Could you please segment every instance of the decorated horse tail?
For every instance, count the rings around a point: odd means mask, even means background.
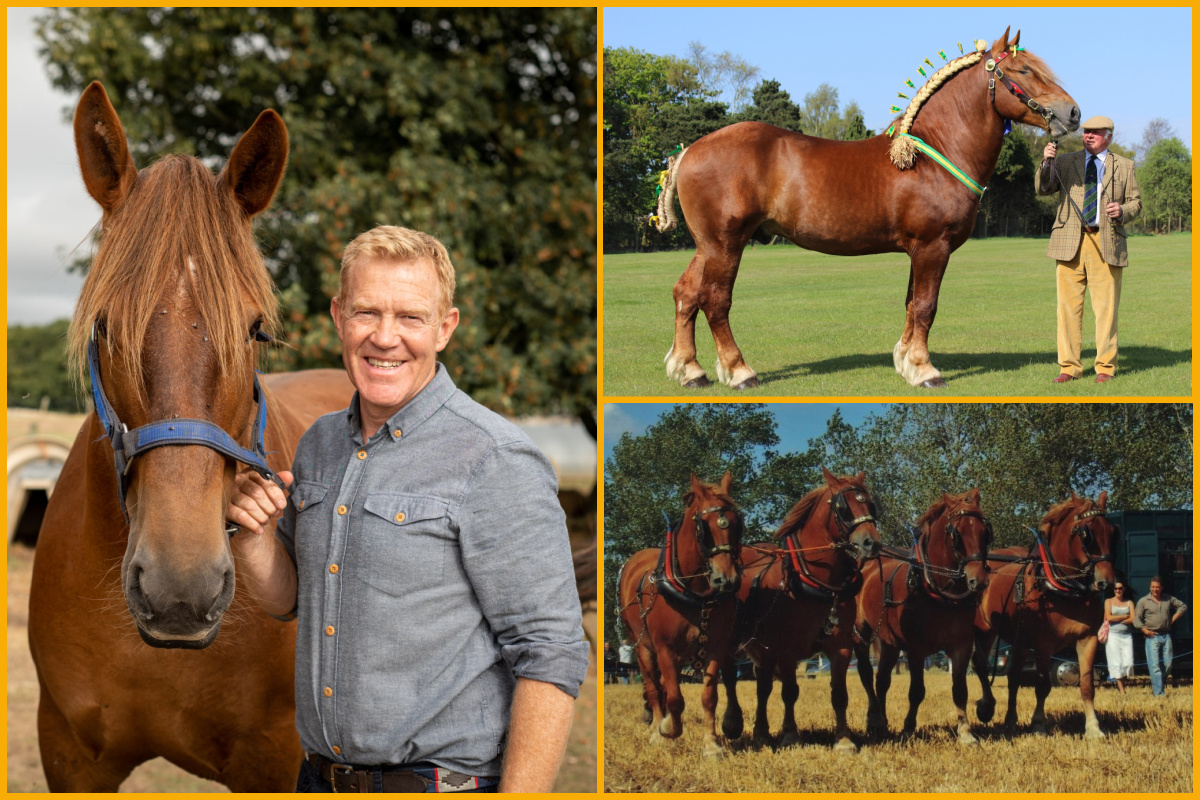
[[[668,168],[661,173],[657,210],[657,216],[651,218],[656,224],[657,230],[661,233],[665,233],[675,229],[677,222],[674,207],[674,202],[676,194],[676,177],[679,166],[687,150],[681,146],[678,153],[668,157]]]

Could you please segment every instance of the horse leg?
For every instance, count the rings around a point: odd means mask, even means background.
[[[784,717],[781,729],[780,747],[787,747],[801,743],[795,716],[795,706],[798,699],[799,691],[796,675],[796,662],[784,658],[777,671],[781,684],[781,698],[784,705]]]
[[[667,739],[676,739],[682,734],[682,714],[685,703],[681,689],[680,678],[677,664],[670,658],[663,658],[660,654],[659,663],[661,680],[659,689],[663,708],[662,717],[656,729],[660,736]]]
[[[1086,724],[1085,731],[1085,738],[1094,739],[1105,738],[1094,707],[1094,661],[1098,642],[1095,636],[1077,640],[1076,649],[1080,672],[1080,686],[1081,698],[1084,704]]]
[[[827,651],[831,664],[831,702],[835,715],[836,723],[834,752],[854,753],[858,748],[850,738],[846,715],[848,696],[846,681],[849,664],[851,658],[850,646],[831,648]]]
[[[637,654],[639,667],[643,676],[643,693],[646,713],[649,718],[644,720],[650,725],[650,741],[657,743],[662,742],[659,728],[663,721],[665,707],[662,686],[662,677],[659,670],[656,655],[647,647],[638,647]]]
[[[675,331],[673,343],[665,358],[667,375],[671,379],[677,379],[686,388],[700,388],[708,386],[710,382],[696,358],[695,331],[695,322],[699,307],[699,300],[705,275],[706,258],[704,244],[698,244],[697,250],[687,268],[675,285],[673,292],[675,304]]]
[[[736,664],[734,658],[730,655],[722,669],[722,680],[726,689],[727,701],[727,707],[722,718],[722,733],[728,740],[735,740],[741,737],[744,729],[744,718],[737,695],[737,684],[738,680]]]
[[[37,716],[38,743],[49,790],[55,792],[117,792],[122,782],[143,759],[118,759],[110,752],[99,753],[99,744],[88,748],[76,734],[44,687],[41,692]]]
[[[854,650],[857,660],[857,668],[862,685],[868,697],[868,707],[866,719],[866,726],[869,737],[880,737],[880,725],[882,718],[881,712],[874,684],[875,680],[873,669],[870,663],[870,650],[867,642],[856,642]],[[883,725],[883,733],[886,733],[886,725]]]
[[[725,752],[716,734],[716,708],[718,700],[718,691],[720,664],[719,660],[714,659],[709,661],[704,674],[704,682],[701,697],[701,702],[704,718],[704,743],[702,753],[704,757],[712,759],[724,758]]]
[[[721,243],[720,258],[711,259],[705,273],[705,286],[700,296],[700,305],[705,314],[717,351],[716,371],[719,380],[737,390],[757,387],[759,383],[756,372],[746,364],[733,336],[729,322],[729,314],[732,304],[732,293],[744,249],[749,237],[732,237]]]
[[[899,656],[899,648],[881,641],[880,652],[880,657],[875,680],[875,694],[878,699],[877,733],[881,738],[888,735],[889,726],[886,709],[886,702],[892,679],[892,673]]]
[[[1048,653],[1044,654],[1039,650],[1036,655],[1037,676],[1035,686],[1036,705],[1032,720],[1032,732],[1039,735],[1046,735],[1047,731],[1044,708],[1044,703],[1051,690],[1051,678],[1052,656]]]
[[[911,385],[926,388],[938,388],[947,385],[940,373],[931,363],[928,348],[928,334],[936,315],[940,285],[949,259],[949,248],[946,242],[939,240],[916,248],[911,252],[910,283],[907,303],[905,330],[893,351],[894,365],[898,373]]]
[[[902,732],[903,737],[910,738],[915,734],[919,708],[925,697],[924,673],[925,669],[924,661],[926,654],[923,652],[910,650],[908,653],[910,678],[910,686],[908,696],[909,706]]]
[[[963,744],[977,744],[978,741],[971,732],[967,714],[968,689],[967,684],[967,667],[972,643],[968,640],[952,649],[950,654],[952,681],[952,697],[957,713],[957,727],[958,743]]]
[[[993,719],[996,704],[990,681],[990,668],[988,662],[988,654],[991,650],[994,638],[976,631],[974,646],[971,658],[977,676],[980,682],[982,695],[976,704],[976,714],[979,721],[985,724]]]
[[[1006,735],[1011,736],[1015,735],[1018,722],[1017,709],[1017,702],[1021,676],[1025,658],[1025,646],[1018,635],[1018,641],[1011,646],[1008,667],[1008,694],[1005,721]]]
[[[756,699],[755,722],[753,728],[752,737],[755,744],[759,746],[769,744],[770,740],[769,726],[767,718],[767,709],[769,698],[772,692],[775,670],[775,658],[771,655],[764,655],[758,665],[756,677]]]

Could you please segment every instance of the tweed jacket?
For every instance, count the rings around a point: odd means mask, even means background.
[[[1055,174],[1051,174],[1047,162],[1035,173],[1035,189],[1039,195],[1059,194],[1059,201],[1048,250],[1048,257],[1061,262],[1070,261],[1076,257],[1082,240],[1082,224],[1079,211],[1068,201],[1068,196],[1081,211],[1083,206],[1085,187],[1086,150],[1060,155],[1055,161]],[[1128,267],[1128,257],[1125,225],[1140,213],[1142,206],[1139,188],[1136,179],[1133,160],[1115,154],[1110,150],[1105,158],[1103,183],[1100,189],[1100,207],[1101,223],[1099,227],[1102,254],[1105,262],[1112,266]],[[1115,201],[1121,205],[1122,215],[1119,220],[1105,221],[1104,205]]]

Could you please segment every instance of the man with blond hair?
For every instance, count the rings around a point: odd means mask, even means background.
[[[320,418],[299,442],[291,473],[279,473],[291,486],[290,496],[252,471],[238,475],[227,517],[243,529],[232,541],[239,569],[260,606],[279,619],[297,618],[296,723],[306,752],[296,791],[549,791],[564,751],[575,697],[587,670],[588,645],[583,640],[570,548],[552,465],[517,427],[459,392],[438,359],[460,320],[453,302],[455,273],[445,246],[425,233],[383,225],[356,237],[344,251],[338,296],[330,303],[346,370],[357,391],[348,409]],[[264,535],[278,518],[274,536]]]

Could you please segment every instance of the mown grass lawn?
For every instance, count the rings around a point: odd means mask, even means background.
[[[1129,240],[1130,264],[1124,274],[1120,312],[1118,379],[1100,387],[1093,382],[1094,322],[1089,298],[1083,321],[1083,358],[1087,379],[1059,386],[1050,381],[1059,371],[1056,361],[1054,262],[1046,257],[1047,239],[972,239],[952,255],[941,289],[938,314],[930,336],[931,358],[949,383],[949,388],[931,391],[910,387],[893,371],[892,350],[903,330],[909,262],[904,253],[851,258],[829,256],[786,245],[748,247],[734,289],[731,326],[748,364],[758,372],[762,385],[737,397],[861,396],[938,398],[950,396],[1069,397],[1191,397],[1191,233],[1161,237],[1139,236]],[[603,265],[603,391],[606,398],[632,396],[707,398],[736,394],[720,383],[702,390],[686,390],[666,377],[663,361],[673,339],[672,288],[693,255],[689,252],[604,255]],[[716,350],[702,313],[696,325],[698,359],[715,382]]]

